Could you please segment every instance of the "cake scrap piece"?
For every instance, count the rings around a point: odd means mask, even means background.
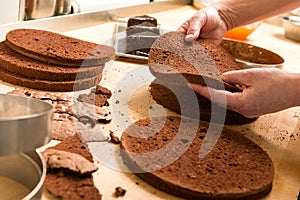
[[[98,168],[91,162],[82,156],[77,154],[65,151],[52,149],[48,149],[43,152],[42,153],[44,159],[47,165],[47,168],[51,170],[60,169],[64,169],[84,175],[85,174],[89,174],[95,172]]]
[[[105,106],[109,106],[108,100],[112,95],[111,91],[106,88],[99,85],[98,85],[94,88],[93,88],[89,94],[80,94],[77,100],[81,102],[85,102],[99,107]]]
[[[44,184],[44,186],[48,192],[54,196],[63,200],[71,199],[74,200],[81,200],[85,199],[94,200],[101,200],[102,196],[99,191],[94,184],[92,173],[96,170],[95,166],[91,165],[91,162],[93,165],[93,158],[86,144],[81,140],[79,134],[74,135],[66,138],[58,144],[56,146],[50,147],[43,152],[43,155],[55,152],[68,152],[68,156],[69,155],[77,154],[73,157],[80,157],[81,162],[87,162],[81,165],[87,166],[88,171],[84,166],[79,168],[86,173],[74,173],[70,172],[72,167],[69,167],[69,163],[64,164],[60,162],[61,168],[57,165],[55,170],[48,170]],[[67,166],[69,170],[65,170]]]

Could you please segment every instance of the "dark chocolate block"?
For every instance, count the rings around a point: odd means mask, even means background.
[[[156,27],[157,25],[157,19],[153,18],[155,17],[146,16],[148,15],[144,15],[142,16],[137,16],[130,18],[129,19],[127,24],[127,28],[128,27],[136,25],[141,25],[142,23],[142,26],[146,26],[150,27],[148,26]]]
[[[153,43],[153,42],[160,36],[156,34],[151,32],[141,32],[143,33],[138,33],[131,35],[127,36],[126,49],[126,53],[129,53],[137,55],[146,55],[148,54]]]
[[[158,38],[160,34],[160,30],[157,26],[157,21],[155,18],[145,15],[143,16],[137,16],[129,19],[128,22],[126,32],[126,53],[142,56],[147,56],[154,41]]]
[[[150,27],[138,25],[136,26],[131,26],[126,29],[126,35],[129,36],[137,33],[150,32],[155,34],[158,35],[160,34],[160,31],[158,27]]]

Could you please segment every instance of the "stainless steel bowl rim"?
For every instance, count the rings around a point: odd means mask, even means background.
[[[1,163],[0,168],[0,176],[10,179],[26,187],[28,191],[22,198],[22,200],[40,200],[42,196],[43,185],[46,177],[46,164],[40,151],[38,150],[34,150],[32,151],[24,152],[17,154],[6,156],[0,156]]]
[[[0,127],[0,156],[2,156],[14,154],[31,151],[46,144],[50,141],[52,133],[52,124],[53,112],[52,105],[48,103],[41,100],[15,95],[1,94],[0,97],[1,114]]]
[[[35,151],[36,153],[39,157],[42,164],[41,167],[42,167],[41,172],[40,179],[38,183],[32,191],[23,198],[23,200],[30,200],[34,198],[40,191],[41,193],[42,186],[43,188],[44,181],[46,177],[46,164],[41,153],[39,151]],[[35,164],[37,165],[36,162]],[[28,156],[27,154],[26,156]]]
[[[44,106],[45,107],[45,111],[32,114],[16,116],[14,117],[8,117],[0,118],[0,122],[3,121],[7,121],[18,120],[32,118],[41,116],[46,114],[53,109],[53,106],[50,104],[41,100],[32,98],[30,97],[21,96],[9,94],[0,94],[0,99],[3,96],[10,96],[14,98],[20,98],[27,99],[29,101],[35,102],[40,104]]]
[[[289,22],[294,25],[300,27],[300,16],[280,16],[280,18],[284,21]]]

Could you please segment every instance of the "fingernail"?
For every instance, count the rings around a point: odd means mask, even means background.
[[[190,83],[186,84],[188,85],[188,87],[194,90],[194,88],[196,85],[197,84]]]
[[[192,34],[188,34],[187,36],[186,34],[185,40],[188,41],[193,41],[194,39]]]
[[[192,88],[192,87],[191,83],[189,83],[186,85],[190,88]]]

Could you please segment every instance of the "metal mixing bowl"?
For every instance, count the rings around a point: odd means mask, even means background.
[[[23,152],[27,152],[35,150],[37,148],[46,144],[50,141],[51,137],[52,111],[52,105],[43,101],[36,99],[14,95],[0,94],[0,156],[3,156],[13,154],[18,154]]]
[[[34,151],[30,152],[6,156],[0,156],[0,189],[1,187],[0,199],[14,199],[33,200],[37,200],[41,199],[42,191],[42,187],[45,179],[46,173],[46,166],[42,158],[41,154]]]
[[[286,38],[294,40],[300,42],[300,16],[282,16],[280,17],[282,20],[282,24],[285,32],[284,33]]]
[[[61,15],[70,14],[71,12],[71,0],[56,0],[55,13],[57,15]]]
[[[53,16],[55,12],[56,0],[23,0],[21,1],[25,1],[25,13],[26,19],[35,19],[49,17]]]
[[[284,63],[284,59],[279,55],[269,50],[250,44],[247,43],[234,40],[227,39],[223,39],[222,43],[221,41],[221,46],[231,54],[236,60],[240,65],[243,68],[252,68],[259,67],[257,68],[265,67],[269,67],[282,68]]]

